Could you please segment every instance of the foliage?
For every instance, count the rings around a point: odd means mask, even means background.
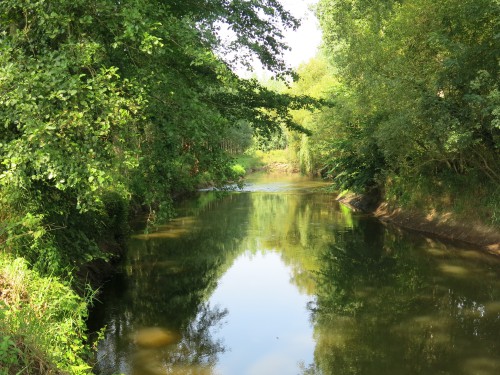
[[[372,127],[367,132],[373,136],[390,170],[417,173],[432,164],[439,172],[452,168],[458,173],[466,173],[471,169],[479,169],[491,180],[498,183],[495,170],[499,171],[494,156],[498,149],[498,135],[493,116],[496,105],[492,96],[498,89],[499,60],[497,39],[499,8],[497,2],[485,0],[480,2],[451,0],[438,3],[427,1],[388,1],[373,5],[363,2],[336,2],[345,5],[349,3],[358,11],[347,14],[346,8],[333,7],[330,1],[321,2],[319,12],[330,48],[340,44],[340,51],[334,55],[341,58],[341,73],[345,83],[354,90],[359,111],[363,107],[364,117],[362,127]],[[326,21],[341,16],[346,18],[340,23]],[[345,29],[346,24],[353,25],[354,30]],[[379,120],[373,126],[371,119]]]
[[[26,293],[38,296],[44,290],[48,305],[32,298],[9,309],[2,319],[10,324],[9,332],[2,331],[0,359],[16,371],[29,366],[28,357],[40,358],[41,371],[86,372],[80,357],[85,303],[58,281],[62,278],[74,283],[72,275],[85,273],[85,264],[100,259],[108,260],[126,234],[129,205],[149,208],[151,219],[171,217],[174,197],[208,182],[217,186],[238,178],[245,170],[233,164],[224,143],[228,141],[237,151],[247,146],[250,132],[266,136],[281,128],[308,131],[293,120],[289,110],[316,107],[316,102],[310,98],[277,93],[252,80],[242,80],[230,70],[255,55],[277,78],[285,80],[295,77],[281,57],[285,48],[282,29],[298,27],[298,21],[276,0],[250,1],[149,1],[128,0],[113,2],[102,0],[2,0],[0,16],[0,241],[3,256],[24,257],[35,271],[28,271],[21,259],[14,263],[25,280]],[[227,41],[220,30],[228,28],[233,35]],[[242,142],[237,137],[241,129],[248,135]],[[44,319],[58,319],[54,326]],[[36,272],[51,277],[39,279]]]
[[[260,151],[267,152],[274,150],[281,150],[286,149],[288,145],[288,141],[287,136],[284,129],[277,129],[273,134],[269,134],[263,135],[257,134],[253,139],[253,145],[252,150],[256,151]]]
[[[239,178],[243,177],[246,173],[246,171],[244,167],[239,164],[236,164],[231,167],[231,168],[235,176]]]
[[[260,169],[265,165],[261,158],[261,157],[251,150],[247,150],[244,154],[241,154],[237,156],[236,155],[235,162],[239,164],[248,172],[254,171]]]
[[[61,373],[82,374],[90,374],[90,368],[85,361],[90,354],[85,348],[86,332],[87,301],[77,295],[67,286],[50,277],[42,277],[37,273],[28,269],[26,262],[20,258],[14,259],[0,252],[0,286],[2,290],[0,302],[0,373],[6,375],[22,373],[29,374],[57,374]]]
[[[249,148],[250,148],[253,142],[253,137],[254,131],[250,123],[245,121],[240,123],[235,126],[230,128],[225,137],[222,141],[222,145],[223,149],[232,155],[242,154]]]
[[[310,98],[277,93],[260,85],[257,81],[240,79],[231,70],[238,60],[254,55],[278,77],[285,79],[293,75],[280,56],[285,47],[281,28],[296,28],[299,22],[275,0],[256,2],[219,0],[210,2],[176,1],[165,2],[128,0],[114,3],[102,0],[86,1],[24,1],[4,0],[0,19],[0,147],[0,186],[2,227],[0,233],[10,250],[26,257],[40,271],[65,275],[84,263],[106,256],[99,249],[112,221],[106,199],[112,193],[123,205],[132,200],[135,205],[148,207],[152,219],[172,216],[172,197],[180,193],[194,190],[202,183],[221,185],[234,176],[224,142],[229,142],[237,152],[248,145],[248,136],[241,143],[237,138],[241,130],[266,135],[282,127],[307,132],[291,118],[290,109],[311,108],[317,105]],[[232,38],[226,42],[222,28],[230,29]]]
[[[300,78],[290,89],[290,93],[299,93],[313,97],[320,101],[323,104],[322,111],[313,111],[297,110],[293,112],[293,116],[294,120],[311,131],[310,135],[287,132],[288,145],[296,155],[302,173],[311,175],[324,168],[324,164],[325,156],[331,151],[330,138],[331,138],[330,129],[326,127],[321,123],[320,116],[331,108],[332,102],[328,100],[334,89],[338,85],[332,70],[324,56],[320,55],[306,63],[300,66],[298,72]]]
[[[362,192],[377,187],[382,189],[390,182],[394,201],[405,201],[402,196],[394,196],[394,185],[401,181],[400,191],[406,189],[415,181],[424,181],[429,185],[449,187],[445,195],[453,195],[452,190],[462,181],[478,181],[487,186],[484,193],[494,191],[500,183],[500,131],[498,119],[498,106],[500,74],[500,21],[500,6],[496,0],[465,1],[451,0],[436,2],[428,0],[389,0],[374,2],[359,0],[320,0],[316,10],[323,31],[324,41],[323,52],[330,65],[321,68],[324,73],[319,82],[331,81],[325,87],[325,96],[335,105],[312,117],[296,118],[299,123],[318,134],[315,142],[296,141],[297,148],[306,162],[305,170],[321,169],[322,173],[332,176],[337,186],[342,189],[348,188]],[[318,80],[310,77],[305,73],[294,90],[316,90]],[[311,62],[303,71],[317,71],[318,62]],[[499,217],[497,207],[490,217]],[[486,199],[486,196],[478,196],[476,202]],[[412,194],[411,189],[403,194]]]
[[[260,156],[262,161],[267,165],[278,163],[276,164],[287,164],[291,159],[290,155],[289,150],[285,149],[274,149],[267,152],[259,151],[256,152],[256,155]]]

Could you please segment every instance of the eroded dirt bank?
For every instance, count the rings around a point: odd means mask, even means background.
[[[437,236],[442,238],[465,243],[477,246],[493,254],[500,255],[500,228],[489,227],[477,222],[459,220],[450,213],[424,212],[416,212],[404,210],[400,208],[390,208],[387,203],[375,204],[367,198],[357,195],[351,194],[337,198],[340,202],[349,206],[356,210],[372,214],[384,222],[391,223],[403,228]]]

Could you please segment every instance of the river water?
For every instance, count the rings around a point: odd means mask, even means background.
[[[178,217],[149,235],[139,233],[132,238],[120,273],[104,287],[90,320],[92,329],[105,327],[103,340],[99,343],[95,373],[108,375],[121,373],[129,375],[183,374],[264,375],[315,374],[336,375],[441,374],[500,375],[500,269],[498,259],[469,248],[457,247],[433,239],[387,227],[370,217],[352,212],[335,201],[335,196],[324,191],[325,184],[294,177],[262,177],[249,182],[243,191],[220,196],[213,192],[204,192],[178,207]]]

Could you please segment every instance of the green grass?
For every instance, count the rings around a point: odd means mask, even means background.
[[[36,272],[29,269],[26,261],[21,258],[15,259],[4,252],[0,252],[0,375],[28,374],[91,374],[91,369],[84,359],[89,358],[90,350],[85,346],[86,334],[87,300],[79,296],[68,286],[55,277],[42,277]]]
[[[290,153],[288,149],[278,149],[276,150],[271,150],[266,152],[260,151],[256,151],[256,155],[261,158],[262,162],[266,165],[269,165],[275,163],[285,164],[289,164],[292,162],[290,157]]]
[[[248,152],[244,154],[238,155],[235,159],[235,164],[240,166],[244,168],[247,173],[253,171],[258,170],[270,165],[275,164],[294,164],[293,158],[291,158],[289,149],[280,149],[278,150],[271,150],[266,152],[259,150]]]
[[[254,170],[259,169],[265,166],[265,164],[262,160],[262,158],[258,156],[254,153],[246,153],[244,154],[238,155],[235,159],[235,165],[240,165],[247,172],[253,171]]]

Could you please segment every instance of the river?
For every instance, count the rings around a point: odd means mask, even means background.
[[[138,233],[129,240],[128,252],[118,275],[105,285],[90,319],[91,329],[105,328],[99,344],[95,372],[102,375],[213,374],[231,375],[348,374],[372,375],[411,374],[496,375],[500,373],[500,271],[498,259],[471,248],[453,246],[427,237],[385,226],[372,217],[354,212],[336,202],[333,194],[326,192],[324,183],[296,177],[262,176],[249,181],[243,191],[230,193],[222,197],[213,192],[205,192],[179,205],[177,218],[148,235]]]

